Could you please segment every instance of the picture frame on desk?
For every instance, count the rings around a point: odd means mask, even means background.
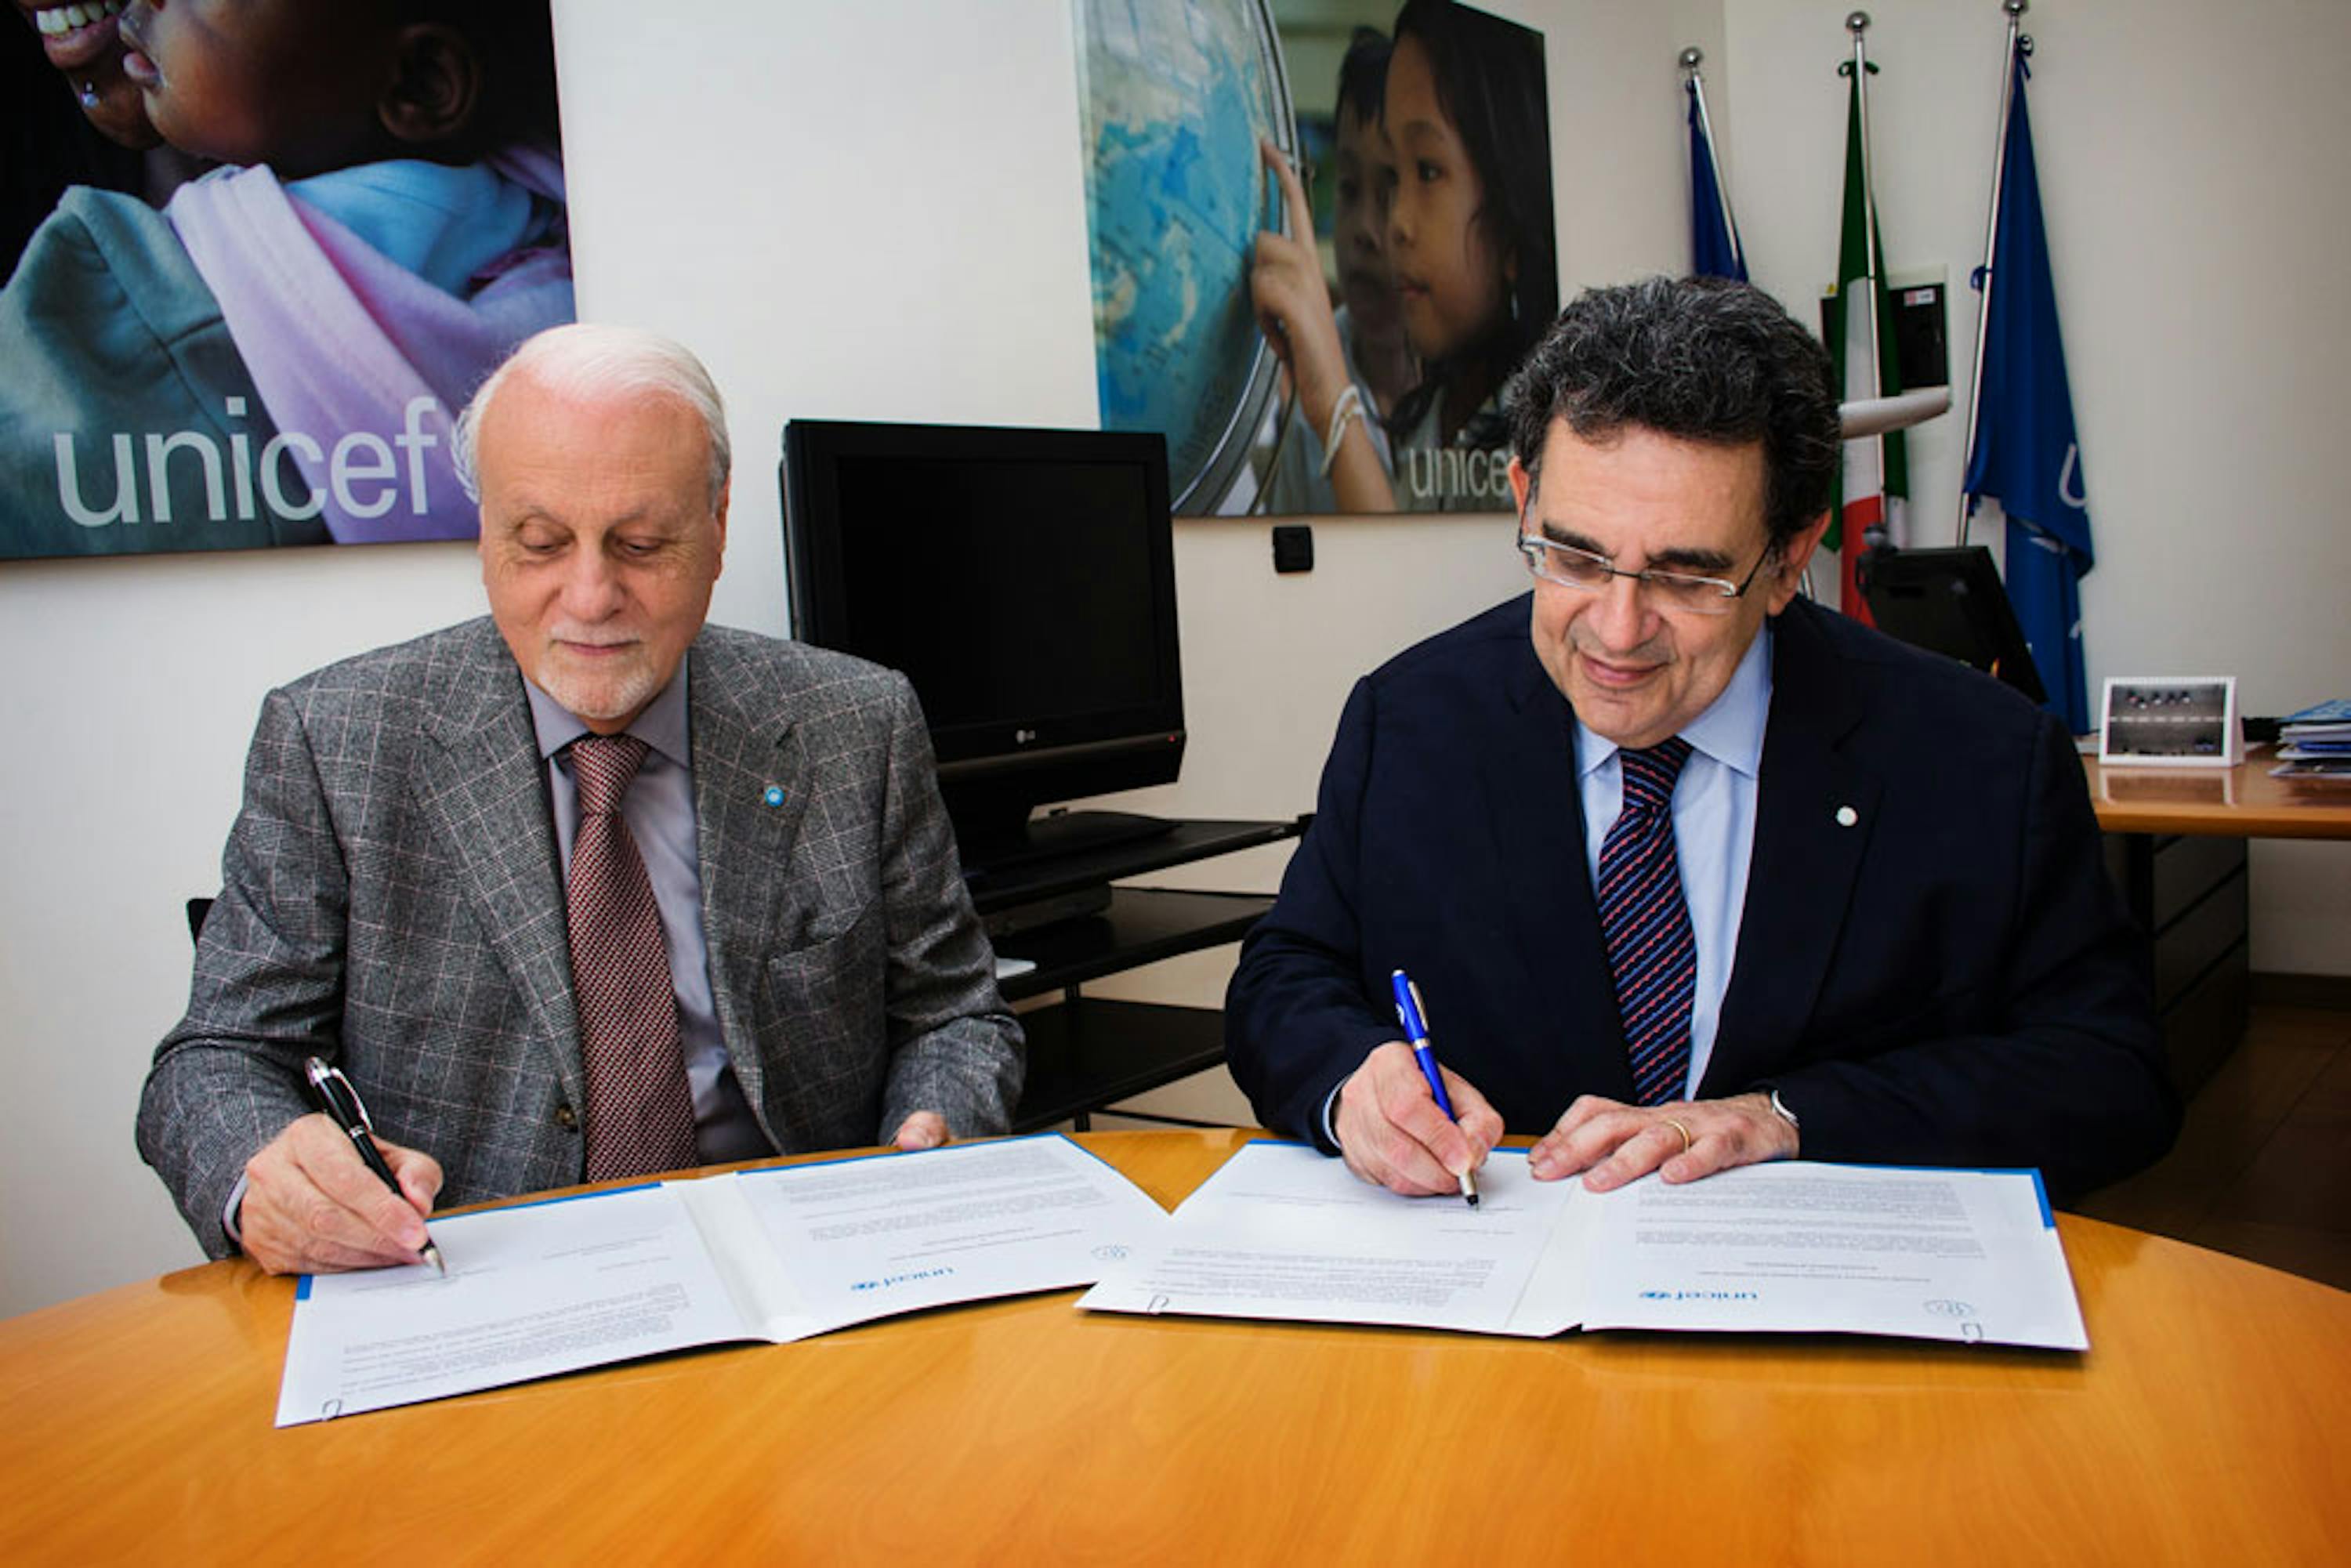
[[[2101,766],[2178,768],[2232,768],[2244,760],[2243,727],[2234,676],[2198,677],[2107,677],[2104,685],[2099,755]]]

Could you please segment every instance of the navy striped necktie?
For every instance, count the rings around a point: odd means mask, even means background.
[[[1696,977],[1695,937],[1679,877],[1671,808],[1674,788],[1692,747],[1677,736],[1647,749],[1619,749],[1624,805],[1604,841],[1598,867],[1597,899],[1638,1104],[1655,1105],[1683,1098],[1691,1059],[1690,1025]]]

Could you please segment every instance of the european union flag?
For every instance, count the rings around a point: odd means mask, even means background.
[[[2091,728],[2078,583],[2095,561],[2086,496],[2060,333],[2025,99],[2026,58],[2021,47],[2012,57],[2012,91],[2005,136],[1984,348],[1978,388],[1978,414],[1965,484],[1971,508],[1981,497],[1998,498],[2007,519],[2005,582],[2054,710],[2078,735]]]
[[[1719,277],[1743,282],[1750,280],[1746,265],[1721,188],[1698,86],[1694,80],[1686,83],[1690,145],[1692,254],[1692,275]]]

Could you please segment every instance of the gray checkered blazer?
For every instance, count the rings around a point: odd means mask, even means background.
[[[188,1014],[159,1046],[139,1110],[137,1140],[210,1255],[232,1254],[221,1209],[246,1161],[308,1106],[300,1085],[299,1061],[314,1051],[342,1062],[387,1139],[433,1153],[445,1169],[444,1207],[582,1181],[584,1082],[569,973],[565,905],[544,775],[520,674],[486,617],[328,667],[266,696],[248,758],[244,803],[224,853],[224,887],[199,940]],[[689,652],[691,751],[705,933],[717,1017],[738,1082],[768,1137],[786,1153],[875,1143],[916,1109],[942,1111],[957,1135],[1004,1132],[1022,1079],[1021,1032],[995,989],[990,952],[962,885],[919,709],[904,677],[841,654],[708,626]]]

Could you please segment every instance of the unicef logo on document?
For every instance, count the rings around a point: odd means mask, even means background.
[[[1930,1299],[1921,1303],[1924,1311],[1932,1315],[1958,1320],[1959,1339],[1970,1343],[1980,1343],[1984,1337],[1983,1326],[1976,1318],[1976,1310],[1971,1303],[1953,1299]]]

